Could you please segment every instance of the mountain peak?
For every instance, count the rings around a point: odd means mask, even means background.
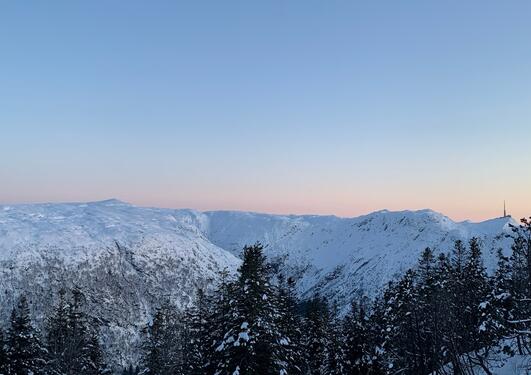
[[[109,198],[111,199],[107,199],[99,201],[90,202],[87,204],[104,205],[108,206],[121,205],[126,205],[130,206],[131,204],[127,202],[114,198]]]

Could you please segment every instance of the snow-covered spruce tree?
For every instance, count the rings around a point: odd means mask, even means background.
[[[346,374],[357,375],[363,375],[368,374],[373,366],[375,358],[375,343],[371,336],[372,332],[370,326],[371,322],[367,313],[366,301],[361,297],[359,300],[354,300],[351,304],[350,310],[343,320],[344,344],[343,350],[344,360],[344,370]]]
[[[385,359],[387,372],[391,374],[398,371],[405,374],[426,374],[425,365],[421,351],[418,333],[419,317],[415,309],[418,301],[415,286],[416,273],[412,270],[408,270],[404,275],[397,283],[391,285],[389,289],[384,293],[383,304],[384,302],[384,310],[383,321],[385,334],[384,341],[382,345],[385,349],[386,355]]]
[[[6,353],[7,348],[7,344],[4,333],[3,329],[0,326],[0,374],[7,374],[8,368],[8,364],[7,351]]]
[[[320,296],[316,296],[304,304],[304,320],[303,325],[304,329],[303,344],[303,348],[305,355],[306,365],[304,371],[305,374],[314,375],[326,374],[327,356],[327,343],[329,325],[330,313],[327,300]]]
[[[152,323],[147,326],[145,332],[145,339],[143,345],[144,354],[142,364],[143,369],[142,373],[148,375],[172,375],[185,373],[185,355],[184,330],[182,324],[182,318],[171,303],[165,301],[157,310],[154,316]]]
[[[450,263],[447,287],[447,291],[448,315],[446,323],[445,338],[445,344],[447,349],[448,357],[454,371],[464,373],[465,369],[461,356],[467,349],[471,347],[467,341],[465,330],[470,328],[468,313],[468,301],[466,297],[468,292],[467,276],[465,272],[466,259],[468,258],[468,250],[463,242],[459,240],[456,241],[450,257]]]
[[[88,364],[89,364],[88,370],[85,374],[102,375],[111,374],[111,369],[107,364],[105,360],[103,351],[100,343],[100,339],[97,330],[92,330],[89,335],[89,339],[87,343]]]
[[[68,304],[66,298],[66,291],[62,288],[59,292],[59,297],[58,302],[55,308],[47,319],[46,324],[46,345],[48,361],[47,366],[47,371],[51,374],[62,374],[68,367],[70,360],[66,357],[69,353],[67,350],[69,332],[68,317]]]
[[[211,299],[205,294],[204,290],[200,288],[197,292],[195,304],[185,312],[186,330],[186,341],[185,345],[186,355],[186,373],[192,375],[202,375],[206,373],[210,361],[211,339],[211,332],[212,328],[210,320],[212,313],[210,307]]]
[[[511,317],[510,307],[511,272],[506,259],[500,255],[499,269],[493,278],[488,278],[482,263],[479,241],[473,237],[466,248],[462,242],[456,242],[451,260],[441,254],[437,261],[429,248],[423,252],[415,269],[407,271],[403,277],[386,288],[382,297],[375,302],[370,321],[370,337],[379,339],[379,343],[368,347],[375,347],[370,370],[376,373],[383,370],[388,374],[470,374],[473,368],[482,368],[487,375],[502,353],[511,354],[506,348],[500,347],[501,339],[506,338]],[[347,349],[346,353],[355,353],[358,359],[362,352],[359,346],[354,346],[355,350]],[[356,330],[356,326],[345,329],[347,336]],[[347,348],[352,340],[347,339]]]
[[[371,305],[367,327],[369,340],[368,346],[370,355],[370,365],[368,368],[367,374],[374,375],[382,375],[387,373],[389,363],[387,359],[389,355],[387,351],[390,336],[386,329],[386,324],[385,320],[386,310],[384,294],[386,294],[385,288],[382,295],[376,297]],[[387,290],[391,287],[392,283],[388,283]]]
[[[38,335],[32,324],[30,317],[30,311],[26,297],[22,295],[12,312],[7,337],[7,347],[8,369],[7,374],[12,375],[36,375],[45,374],[44,370],[46,362],[45,357],[45,352]]]
[[[342,322],[339,315],[339,309],[336,303],[333,303],[330,309],[327,334],[326,337],[326,349],[325,372],[328,375],[340,375],[345,374],[346,368],[344,358],[345,337]]]
[[[70,371],[75,371],[75,373],[80,373],[89,370],[89,365],[87,355],[88,324],[87,319],[82,309],[85,298],[82,292],[77,288],[72,290],[72,299],[69,307],[67,320],[68,324],[68,344],[65,349],[68,351],[68,357],[73,360],[69,363]]]
[[[476,349],[474,353],[478,358],[472,357],[473,361],[478,362],[478,366],[491,368],[502,364],[507,356],[512,356],[514,353],[510,345],[506,345],[502,339],[513,338],[512,326],[508,323],[512,320],[511,271],[508,258],[503,255],[501,248],[498,251],[498,266],[494,275],[489,281],[489,291],[485,299],[479,304],[479,312],[480,314],[478,331],[479,349]]]
[[[443,332],[445,313],[444,309],[445,295],[442,288],[444,284],[444,274],[441,273],[433,252],[430,248],[426,248],[423,252],[418,262],[417,270],[416,291],[416,304],[415,308],[418,321],[416,329],[417,333],[418,341],[420,368],[426,371],[431,371],[440,367],[445,363],[443,337]]]
[[[517,226],[512,226],[513,234],[512,254],[510,260],[512,272],[512,294],[514,305],[512,310],[513,314],[513,318],[510,322],[514,331],[517,335],[518,349],[519,354],[527,354],[531,353],[531,217],[521,219],[521,224]]]
[[[298,302],[295,290],[295,280],[292,278],[285,279],[283,275],[279,275],[278,280],[278,288],[277,303],[279,311],[277,324],[281,337],[279,342],[284,348],[282,360],[287,364],[287,373],[291,375],[301,374],[304,365],[302,347],[302,333],[301,328],[302,320],[298,312]]]
[[[419,302],[416,281],[419,275],[413,270],[408,270],[398,281],[390,283],[384,291],[383,296],[375,301],[371,318],[371,336],[377,340],[372,358],[370,370],[376,373],[393,374],[397,373],[406,374],[427,374],[428,372],[422,346],[424,338],[419,335],[422,330],[422,321],[417,306]]]
[[[219,338],[215,349],[217,353],[216,374],[237,374],[241,375],[254,374],[287,374],[287,367],[285,349],[282,335],[278,328],[277,323],[280,315],[276,302],[276,292],[270,281],[271,273],[263,252],[263,246],[258,243],[252,246],[246,246],[243,251],[243,262],[239,270],[239,278],[233,285],[230,296],[230,311],[227,330],[223,336]]]
[[[392,374],[398,371],[405,374],[428,374],[445,362],[442,358],[442,321],[444,317],[441,312],[440,289],[439,274],[437,270],[437,264],[431,251],[428,247],[422,254],[415,270],[408,270],[402,278],[388,288],[385,292],[382,302],[383,306],[375,308],[383,325],[381,349],[386,372]]]
[[[487,332],[485,322],[486,318],[485,303],[491,292],[491,286],[483,265],[480,244],[478,238],[473,238],[469,241],[468,248],[460,241],[456,242],[450,263],[445,256],[440,255],[437,267],[429,259],[427,252],[423,254],[419,263],[418,295],[421,320],[423,342],[423,346],[430,349],[424,353],[428,362],[427,368],[433,370],[441,369],[442,365],[447,362],[452,363],[453,371],[462,372],[471,371],[471,367],[479,366],[488,374],[488,365],[495,351],[494,348],[501,337],[495,337],[494,332]]]
[[[219,349],[224,348],[223,341],[224,343],[225,335],[232,327],[232,309],[235,303],[232,297],[235,294],[236,284],[230,277],[228,270],[224,270],[220,272],[219,283],[212,296],[210,312],[207,323],[210,329],[207,357],[206,365],[206,374],[214,374],[218,372],[218,368],[225,360],[226,352]]]
[[[492,349],[495,344],[492,340],[492,336],[486,330],[484,305],[489,298],[490,290],[489,281],[483,263],[481,253],[481,247],[477,238],[472,238],[469,242],[469,255],[464,270],[466,277],[467,288],[465,293],[462,297],[465,302],[465,310],[462,315],[464,326],[466,330],[463,335],[464,343],[462,350],[463,355],[467,356],[469,364],[479,366],[488,374],[488,363],[492,355]]]
[[[84,311],[84,294],[77,287],[71,291],[71,297],[67,298],[65,290],[59,291],[59,299],[55,309],[47,320],[46,346],[48,359],[47,368],[47,373],[51,375],[79,374],[96,375],[106,374],[110,372],[104,361],[97,333],[98,329]]]

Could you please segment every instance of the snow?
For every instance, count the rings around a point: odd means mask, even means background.
[[[281,264],[287,274],[298,276],[298,287],[302,296],[309,296],[318,291],[336,299],[343,305],[347,305],[360,288],[369,295],[375,295],[388,282],[415,264],[422,250],[429,246],[436,252],[450,252],[456,239],[466,240],[476,235],[482,241],[486,267],[492,271],[496,265],[496,250],[501,247],[508,253],[511,240],[505,235],[510,234],[509,223],[516,224],[511,217],[498,218],[478,223],[453,221],[449,218],[432,210],[408,211],[395,212],[384,210],[354,218],[341,218],[333,216],[297,216],[273,215],[244,212],[216,211],[203,213],[201,230],[210,241],[236,255],[240,255],[242,246],[259,241],[266,245],[265,252],[270,259]]]
[[[63,282],[75,283],[92,292],[94,300],[109,301],[108,306],[94,306],[94,313],[107,318],[121,315],[123,320],[108,329],[109,340],[119,346],[130,345],[140,324],[146,321],[158,300],[157,293],[171,298],[181,307],[190,303],[196,286],[213,282],[224,268],[233,273],[240,264],[242,246],[259,241],[266,245],[265,255],[279,265],[281,270],[297,279],[298,292],[304,298],[318,292],[336,300],[345,309],[360,289],[371,296],[377,294],[385,284],[415,264],[422,250],[429,246],[437,252],[448,252],[456,239],[466,240],[475,235],[482,241],[486,267],[491,270],[495,267],[497,249],[501,248],[508,252],[510,247],[509,224],[517,224],[509,217],[494,219],[479,223],[456,222],[432,210],[408,211],[380,211],[354,218],[308,215],[274,215],[246,212],[216,211],[202,212],[194,210],[138,207],[115,199],[105,201],[47,204],[0,205],[0,286],[1,294],[0,315],[6,315],[18,291],[29,288],[37,310],[49,308],[54,290]]]
[[[499,361],[492,361],[488,367],[490,372],[494,375],[526,375],[530,373],[531,365],[531,358],[526,355],[516,355],[512,357],[503,356],[503,360]],[[485,371],[478,366],[472,369],[471,375],[486,375]],[[451,372],[451,365],[446,366],[447,372]],[[435,373],[430,374],[435,375]]]
[[[520,375],[529,374],[529,369],[531,366],[531,362],[529,356],[516,355],[515,357],[509,358],[505,364],[502,367],[493,369],[492,370],[493,375]],[[477,370],[477,374],[481,374],[480,370]]]
[[[250,338],[248,332],[240,332],[239,335],[238,340],[241,339],[245,341],[249,341]]]
[[[139,207],[115,199],[84,203],[11,205],[0,207],[0,260],[39,258],[44,250],[59,249],[65,262],[76,264],[90,261],[117,242],[126,248],[143,243],[150,256],[156,256],[159,247],[170,247],[176,256],[188,256],[191,248],[203,249],[202,258],[212,257],[233,269],[244,245],[259,241],[266,245],[265,254],[272,260],[282,264],[286,273],[297,275],[300,294],[309,296],[317,290],[346,303],[356,291],[351,288],[355,285],[370,295],[375,294],[389,281],[415,264],[421,251],[428,246],[439,252],[448,252],[456,239],[466,240],[473,236],[479,237],[484,245],[484,254],[487,268],[492,270],[496,263],[496,252],[499,247],[508,250],[510,241],[506,236],[510,231],[508,225],[515,222],[510,217],[498,218],[479,223],[453,221],[444,215],[428,209],[417,211],[380,211],[354,218],[341,218],[333,216],[297,216],[273,215],[245,212],[220,211],[202,212],[187,209],[179,210]]]

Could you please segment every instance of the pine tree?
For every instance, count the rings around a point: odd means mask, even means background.
[[[297,374],[302,373],[303,363],[302,340],[302,336],[301,327],[302,321],[298,311],[298,300],[295,291],[295,280],[292,278],[285,279],[281,273],[278,278],[278,290],[277,303],[279,311],[277,324],[280,335],[280,339],[279,344],[285,348],[283,352],[285,356],[282,360],[286,363],[288,375]]]
[[[511,260],[512,276],[512,294],[514,306],[512,310],[513,314],[513,319],[511,323],[514,331],[517,335],[518,349],[519,354],[531,354],[531,316],[531,218],[522,218],[520,226],[512,226],[513,233],[513,239]]]
[[[329,325],[330,313],[327,300],[317,295],[305,304],[304,326],[303,349],[306,355],[306,363],[305,374],[314,375],[325,373],[327,361],[327,338]]]
[[[486,272],[483,266],[481,255],[481,250],[479,242],[477,238],[472,238],[469,242],[468,256],[464,266],[462,280],[464,287],[456,296],[461,306],[459,325],[462,330],[458,344],[458,352],[470,362],[475,363],[480,366],[486,368],[486,362],[489,356],[489,348],[485,347],[484,337],[482,329],[483,314],[482,307],[488,298],[489,288]]]
[[[232,297],[236,292],[236,283],[229,279],[229,271],[223,270],[220,274],[220,281],[216,290],[215,290],[213,299],[211,303],[210,313],[207,320],[210,328],[209,343],[207,347],[208,351],[208,359],[206,365],[206,374],[212,374],[218,372],[218,368],[226,359],[225,344],[224,346],[225,334],[232,328],[232,311],[234,304]]]
[[[57,305],[47,321],[46,328],[46,345],[48,357],[47,369],[50,374],[63,374],[65,365],[68,361],[65,357],[69,332],[68,321],[68,305],[66,299],[66,291],[62,288],[59,292],[59,299]]]
[[[105,361],[99,338],[96,331],[90,333],[87,344],[87,349],[86,351],[88,359],[88,368],[86,374],[99,375],[103,375],[110,374],[111,370]]]
[[[325,373],[329,375],[339,375],[344,374],[346,369],[344,351],[344,342],[345,338],[343,330],[342,322],[339,316],[339,309],[336,303],[333,303],[330,311],[326,336],[326,350]]]
[[[363,375],[368,374],[373,364],[374,354],[374,347],[371,338],[370,322],[364,301],[361,297],[359,301],[354,300],[351,304],[350,310],[343,320],[344,342],[344,349],[345,373],[353,375]]]
[[[84,310],[84,294],[76,288],[71,291],[71,298],[67,298],[65,290],[59,291],[59,299],[55,309],[47,321],[47,337],[46,346],[49,359],[46,372],[53,375],[75,374],[98,375],[107,374],[109,370],[104,361],[102,352],[97,335],[98,330],[90,320]]]
[[[7,374],[8,368],[7,348],[7,344],[6,339],[4,333],[4,332],[0,327],[0,374]]]
[[[216,374],[285,374],[287,365],[283,360],[286,356],[284,347],[280,342],[282,338],[277,326],[279,312],[275,303],[276,292],[270,282],[271,272],[263,253],[263,246],[258,243],[252,246],[246,246],[243,251],[243,262],[239,270],[239,276],[231,291],[230,300],[230,313],[227,330],[222,337],[218,338],[216,349],[218,360],[216,364]]]
[[[74,373],[81,373],[88,372],[90,368],[87,352],[88,350],[88,333],[87,320],[82,308],[84,300],[84,296],[78,288],[72,290],[72,300],[67,314],[68,324],[68,341],[65,347],[65,356],[68,360],[67,371]]]
[[[480,318],[479,316],[478,337],[482,353],[479,359],[484,366],[489,362],[498,362],[504,357],[501,353],[511,357],[514,353],[512,349],[509,345],[503,344],[503,339],[509,338],[513,335],[512,328],[509,322],[512,320],[511,272],[508,258],[498,249],[498,266],[496,271],[489,283],[489,291],[485,299],[480,303],[479,308]]]
[[[469,311],[468,301],[466,297],[468,291],[467,276],[465,272],[466,259],[468,258],[468,252],[463,242],[458,239],[455,243],[450,262],[447,290],[448,296],[447,300],[448,304],[448,318],[446,327],[445,338],[447,350],[452,367],[456,371],[464,372],[464,366],[461,356],[470,346],[467,340],[467,334],[466,330],[470,328],[468,315]]]
[[[467,282],[467,293],[465,294],[467,306],[467,313],[469,321],[467,323],[470,328],[468,336],[469,343],[473,349],[481,348],[484,344],[477,334],[481,320],[481,312],[478,308],[486,299],[490,288],[488,284],[486,272],[481,257],[481,250],[478,238],[472,238],[469,243],[469,257],[465,267],[465,271]]]
[[[383,319],[385,332],[384,346],[387,355],[386,362],[386,367],[394,372],[398,371],[408,374],[420,374],[424,373],[424,362],[419,352],[421,350],[418,339],[419,332],[417,329],[419,321],[415,308],[417,301],[415,287],[415,282],[416,274],[413,270],[409,270],[404,275],[397,283],[391,285],[384,295],[384,302],[385,306]]]
[[[209,307],[210,300],[202,289],[198,289],[194,306],[187,311],[186,316],[186,324],[187,336],[186,351],[187,355],[186,366],[186,373],[192,375],[200,375],[204,374],[209,364],[210,359],[211,325],[209,321],[212,314]]]
[[[444,317],[442,311],[443,294],[441,290],[443,280],[439,279],[440,274],[438,271],[436,261],[433,252],[430,248],[426,248],[421,255],[418,264],[416,303],[416,314],[418,318],[417,329],[420,368],[424,371],[431,371],[438,368],[444,364],[443,351],[443,345],[442,326],[441,322]]]
[[[32,325],[28,303],[26,297],[22,296],[19,300],[17,305],[12,311],[10,322],[11,324],[8,331],[7,340],[8,348],[7,352],[8,364],[8,374],[13,375],[18,375],[43,374],[46,362],[44,356],[45,352],[36,331]]]
[[[174,306],[168,302],[164,302],[157,310],[152,322],[146,329],[146,337],[143,346],[144,352],[143,365],[144,369],[143,374],[152,375],[169,375],[180,374],[185,371],[184,350],[184,339],[183,335],[184,331],[180,323],[182,320]]]

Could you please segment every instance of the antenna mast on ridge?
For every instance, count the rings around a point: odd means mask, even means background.
[[[507,217],[506,210],[506,203],[504,199],[504,206],[503,217]]]

